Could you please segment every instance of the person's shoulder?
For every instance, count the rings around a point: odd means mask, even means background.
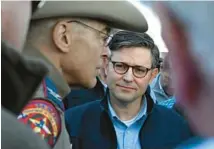
[[[31,100],[24,108],[18,117],[18,120],[23,123],[30,126],[30,128],[44,139],[50,146],[54,146],[56,142],[58,137],[61,133],[61,125],[62,118],[59,111],[57,109],[51,102],[43,98],[39,98]]]
[[[155,103],[153,110],[154,111],[160,113],[158,114],[163,114],[168,116],[172,116],[176,115],[180,117],[181,117],[177,112],[173,110],[162,105],[156,104]]]
[[[174,105],[176,100],[174,96],[173,98],[163,101],[159,102],[159,105],[162,105],[168,108],[173,108]]]
[[[77,106],[73,108],[71,108],[65,111],[65,120],[67,131],[68,131],[70,135],[77,135],[80,130],[81,125],[83,121],[87,123],[87,122],[92,121],[95,119],[99,118],[100,111],[101,109],[100,104],[100,100],[96,101],[94,101],[81,105]]]
[[[183,143],[179,145],[175,148],[178,149],[213,149],[214,145],[214,138],[208,138],[204,139],[206,138],[197,137],[193,137],[189,139],[183,142],[181,142]]]
[[[162,129],[166,135],[171,136],[173,136],[174,139],[181,140],[181,141],[189,138],[195,135],[193,133],[189,126],[188,122],[185,119],[185,118],[180,115],[175,111],[166,107],[159,105],[155,105],[154,109],[153,110],[153,122],[154,122],[158,125],[158,129]]]
[[[25,148],[32,149],[47,149],[49,148],[47,144],[44,140],[43,140],[30,129],[30,128],[23,124],[18,121],[14,115],[5,109],[3,108],[1,109],[2,117],[2,141],[1,139],[2,144],[2,148],[7,149],[13,149],[11,148],[21,149]]]
[[[155,104],[153,110],[153,114],[157,116],[159,119],[163,119],[166,122],[173,122],[175,124],[177,123],[178,125],[182,123],[186,124],[187,123],[185,119],[179,114],[174,110],[172,109],[170,109],[162,105],[159,105]]]
[[[56,85],[49,77],[45,77],[42,82],[42,83],[39,87],[34,95],[33,99],[34,97],[35,99],[40,98],[44,98],[42,99],[47,100],[51,102],[58,110],[63,111],[65,110],[64,105],[62,101],[62,98],[59,93],[58,89]]]
[[[96,100],[96,101],[89,102],[82,105],[77,106],[69,109],[65,111],[65,116],[68,117],[66,116],[71,117],[73,114],[75,117],[80,116],[86,111],[89,112],[93,110],[93,111],[95,110],[99,110],[100,108],[100,100]]]

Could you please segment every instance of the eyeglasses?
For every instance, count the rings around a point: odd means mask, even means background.
[[[149,68],[151,69],[141,66],[131,66],[127,64],[122,62],[118,62],[110,60],[112,62],[113,66],[115,72],[122,75],[125,74],[126,74],[130,67],[132,68],[132,72],[135,77],[138,78],[142,78],[146,76],[148,72],[149,71],[153,68]]]
[[[74,20],[70,20],[72,21],[68,21],[68,23],[73,23],[74,22],[82,25],[88,28],[97,32],[102,35],[103,35],[102,39],[103,43],[103,46],[106,47],[108,46],[108,42],[111,40],[112,36],[112,35],[107,34],[104,32],[94,28],[80,21]]]

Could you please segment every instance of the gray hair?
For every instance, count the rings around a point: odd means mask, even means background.
[[[109,47],[111,51],[116,51],[121,49],[122,48],[127,47],[125,48],[136,47],[144,47],[149,49],[151,53],[152,57],[152,68],[157,68],[159,64],[159,57],[160,55],[158,47],[155,44],[153,40],[148,34],[144,33],[138,33],[127,31],[118,31],[113,37],[109,44]]]

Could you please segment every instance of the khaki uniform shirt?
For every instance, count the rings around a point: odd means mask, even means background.
[[[39,50],[28,47],[29,51],[24,51],[25,54],[42,60],[48,65],[50,71],[47,77],[45,78],[35,94],[33,98],[23,110],[21,114],[19,115],[18,119],[24,123],[27,124],[38,134],[54,149],[70,149],[70,144],[69,137],[65,126],[64,113],[64,106],[62,100],[70,91],[70,89],[66,82],[63,78],[62,74],[54,67],[48,59],[39,52]]]

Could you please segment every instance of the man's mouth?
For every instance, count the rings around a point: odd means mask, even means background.
[[[125,89],[132,90],[136,90],[136,88],[130,86],[118,85],[117,83],[117,87],[118,86]]]

